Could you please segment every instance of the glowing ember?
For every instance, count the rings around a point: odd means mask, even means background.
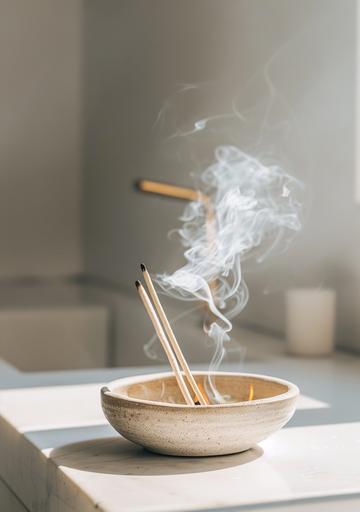
[[[205,400],[206,404],[206,405],[210,405],[210,402],[207,395],[203,385],[202,384],[198,382],[198,386]],[[194,401],[195,403],[198,399],[198,398],[195,394]]]
[[[249,401],[253,400],[254,396],[254,387],[251,383],[250,386],[248,400]]]

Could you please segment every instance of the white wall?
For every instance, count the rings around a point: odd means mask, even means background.
[[[81,266],[80,236],[81,94],[81,0],[1,0],[0,5],[0,234],[0,278],[27,275],[52,276],[77,273]]]
[[[358,230],[360,226],[360,211],[354,200],[354,118],[356,27],[356,0],[350,0],[196,0],[135,0],[131,2],[112,0],[86,0],[84,25],[85,37],[84,83],[85,105],[84,243],[86,272],[117,282],[131,291],[138,263],[144,259],[155,272],[170,268],[179,260],[178,246],[166,240],[165,235],[175,224],[183,205],[172,201],[141,196],[132,190],[132,180],[140,176],[189,184],[188,171],[162,164],[154,156],[153,122],[163,102],[179,83],[211,81],[224,75],[231,77],[235,91],[254,71],[262,69],[272,53],[284,46],[272,70],[274,82],[295,111],[311,165],[305,177],[313,196],[304,230],[291,250],[256,273],[247,275],[252,297],[242,319],[263,328],[282,332],[284,327],[283,291],[291,285],[334,286],[338,293],[339,303],[338,342],[349,347],[360,347],[359,302],[360,279]],[[120,325],[119,343],[132,350],[126,325]]]

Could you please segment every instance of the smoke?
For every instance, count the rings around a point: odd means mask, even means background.
[[[158,275],[158,283],[167,294],[177,299],[206,301],[211,311],[216,317],[219,324],[226,332],[231,330],[230,319],[239,314],[246,305],[248,298],[248,290],[242,275],[242,262],[252,256],[259,262],[276,250],[284,239],[289,243],[289,236],[299,230],[301,226],[299,218],[301,204],[296,198],[297,189],[302,187],[301,183],[275,164],[266,164],[233,146],[219,146],[214,153],[214,163],[197,176],[196,187],[199,192],[199,199],[191,202],[187,205],[181,218],[182,226],[178,231],[184,249],[185,265],[171,274]],[[215,283],[212,290],[211,283]],[[215,329],[213,325],[208,329]]]
[[[187,204],[180,219],[183,225],[177,230],[184,252],[185,264],[171,273],[164,273],[157,276],[157,283],[168,296],[185,301],[199,301],[207,303],[208,311],[204,320],[204,330],[215,347],[209,370],[217,369],[224,357],[230,342],[231,320],[242,312],[248,302],[249,292],[243,274],[244,262],[250,260],[260,263],[273,254],[279,254],[285,250],[301,227],[300,217],[304,187],[301,181],[290,174],[286,158],[281,154],[279,140],[289,139],[289,134],[295,123],[285,101],[278,97],[269,74],[270,59],[264,70],[265,99],[243,110],[233,101],[230,114],[217,114],[207,117],[200,117],[183,129],[178,128],[179,120],[177,116],[172,118],[174,129],[167,138],[168,142],[176,141],[176,154],[179,165],[183,165],[186,149],[193,168],[191,175],[199,198]],[[210,377],[207,391],[216,402],[226,399],[217,392],[215,384]],[[187,85],[179,93],[200,92],[204,88]],[[173,102],[168,102],[157,121],[162,122]],[[146,346],[147,354],[151,353],[152,340]],[[185,141],[185,151],[180,145]]]
[[[207,316],[204,326],[207,335],[214,341],[216,349],[211,367],[216,368],[222,359],[232,326],[231,320],[243,310],[248,300],[249,294],[242,272],[242,262],[251,257],[260,262],[274,251],[278,251],[283,241],[289,244],[289,239],[301,228],[299,217],[301,204],[297,199],[297,190],[302,188],[302,184],[275,163],[265,163],[232,145],[223,145],[216,148],[213,163],[198,175],[195,175],[195,184],[199,194],[198,200],[190,202],[186,207],[181,218],[182,226],[178,231],[183,246],[186,264],[171,274],[159,275],[157,281],[164,292],[174,298],[184,300],[197,300],[206,302],[212,314]]]

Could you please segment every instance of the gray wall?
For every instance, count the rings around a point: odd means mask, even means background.
[[[25,275],[56,276],[80,272],[81,264],[80,231],[81,111],[81,0],[1,0],[0,5],[0,178],[0,278],[17,277]]]
[[[164,236],[175,224],[183,206],[175,201],[143,196],[132,190],[132,181],[138,176],[189,184],[188,171],[159,161],[152,125],[164,101],[180,83],[212,81],[222,76],[230,77],[234,92],[252,74],[262,68],[275,51],[283,47],[272,69],[272,77],[277,87],[291,105],[296,115],[301,142],[310,164],[304,175],[309,189],[306,221],[303,231],[289,252],[246,276],[251,292],[250,302],[240,321],[254,324],[259,328],[282,332],[284,327],[283,292],[290,285],[335,286],[339,301],[338,343],[360,349],[360,327],[358,319],[360,272],[359,244],[357,239],[360,211],[354,200],[354,144],[355,42],[356,0],[222,0],[151,0],[117,1],[85,0],[84,7],[84,258],[86,273],[118,283],[130,295],[139,262],[145,260],[154,272],[172,268],[180,259],[177,245],[168,241]],[[119,328],[118,339],[124,354],[132,352],[125,321]],[[301,157],[297,163],[300,176],[302,163]]]

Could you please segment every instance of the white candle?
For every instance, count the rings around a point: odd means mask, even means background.
[[[317,356],[329,354],[334,350],[335,309],[336,299],[335,291],[330,289],[312,288],[289,289],[286,294],[286,334],[289,351],[294,354],[305,356]]]

